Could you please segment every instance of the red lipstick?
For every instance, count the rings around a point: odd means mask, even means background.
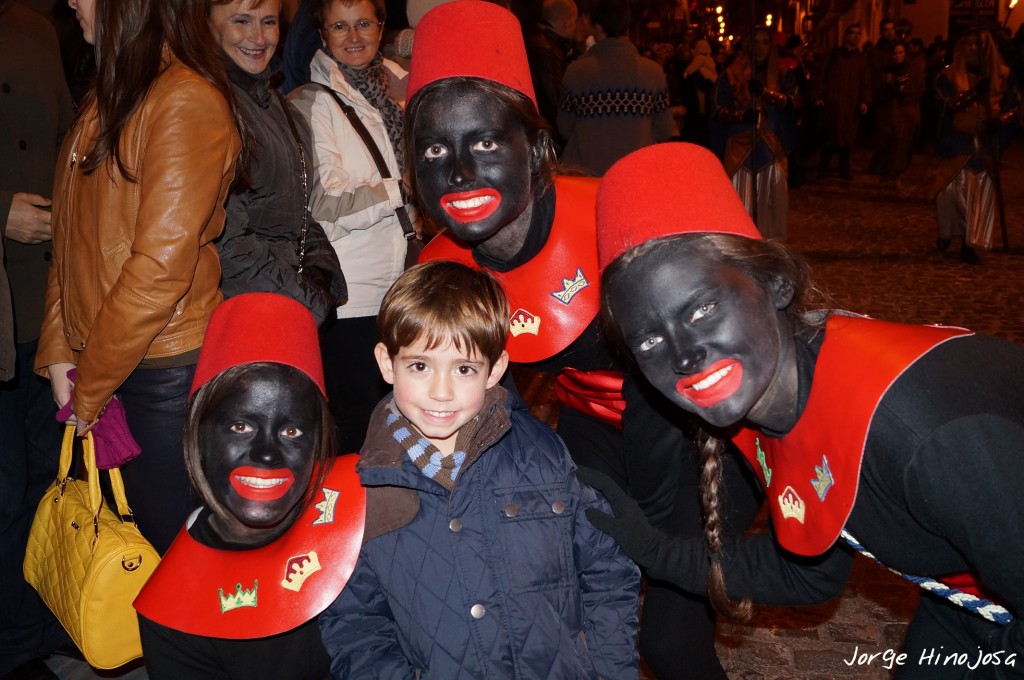
[[[462,223],[469,223],[482,220],[494,213],[500,205],[501,195],[494,189],[489,188],[471,191],[445,194],[440,199],[441,208],[456,221]],[[465,204],[461,206],[453,205],[457,202]]]
[[[706,409],[728,398],[738,390],[742,383],[743,372],[741,362],[731,359],[723,359],[713,364],[698,374],[681,378],[676,385],[676,391],[700,408]]]
[[[232,470],[230,477],[230,484],[237,494],[243,498],[254,501],[275,501],[286,495],[295,480],[293,473],[287,469],[274,469],[258,468],[250,466],[241,466]]]

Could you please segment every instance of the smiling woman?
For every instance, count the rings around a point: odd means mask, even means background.
[[[310,205],[313,217],[322,225],[339,258],[348,286],[348,302],[336,308],[337,320],[326,329],[322,339],[327,389],[344,450],[355,451],[362,445],[371,412],[387,391],[372,355],[377,340],[375,318],[385,292],[404,270],[408,238],[420,227],[402,184],[404,168],[401,145],[406,73],[398,64],[382,57],[379,50],[385,17],[384,0],[314,0],[312,14],[323,44],[310,63],[311,83],[289,94],[313,131],[313,162],[318,178],[311,188]]]
[[[240,161],[240,170],[229,194],[224,234],[216,241],[222,269],[221,288],[226,298],[247,292],[276,292],[298,300],[313,313],[318,325],[333,317],[336,308],[347,296],[345,281],[337,256],[320,225],[308,217],[307,200],[314,177],[311,136],[308,126],[294,107],[275,92],[270,83],[274,72],[270,64],[279,40],[280,0],[212,0],[209,25],[223,53],[229,78],[255,153],[245,154]]]

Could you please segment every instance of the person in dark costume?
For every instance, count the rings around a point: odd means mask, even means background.
[[[229,299],[214,312],[197,366],[184,432],[186,465],[204,505],[192,514],[136,600],[147,673],[153,680],[221,678],[320,680],[330,677],[329,660],[315,619],[341,591],[355,567],[363,532],[366,499],[355,470],[356,454],[334,458],[334,429],[327,403],[316,326],[312,314],[294,299],[271,293],[247,293]]]
[[[698,469],[691,434],[671,415],[673,408],[639,376],[623,375],[623,364],[601,331],[594,204],[598,179],[557,175],[550,153],[550,129],[538,112],[519,25],[507,10],[476,0],[457,0],[432,9],[418,24],[409,79],[406,142],[413,190],[424,213],[445,229],[426,246],[420,261],[447,259],[496,272],[511,301],[509,352],[511,363],[556,375],[555,394],[560,406],[558,430],[577,465],[604,471],[643,505],[653,522],[676,535],[701,536],[700,508],[695,502]],[[705,678],[726,678],[714,649],[714,615],[704,598],[680,592],[675,586],[648,581],[640,637],[641,652],[658,677],[669,678],[694,672]],[[759,506],[753,478],[746,476],[736,455],[726,464],[735,526],[746,526]],[[460,41],[450,40],[453,25],[460,28]]]
[[[1024,650],[1022,558],[1024,408],[1018,394],[1024,375],[1024,347],[954,327],[903,325],[816,307],[808,266],[781,244],[761,239],[714,156],[692,145],[664,145],[629,156],[605,175],[598,197],[599,246],[606,317],[651,383],[680,409],[701,417],[706,541],[671,537],[650,526],[635,503],[608,481],[591,480],[610,494],[615,517],[589,512],[593,522],[618,539],[628,554],[653,574],[694,593],[707,593],[720,610],[745,615],[752,603],[791,605],[819,602],[839,594],[848,579],[855,548],[866,550],[888,567],[929,581],[908,631],[898,678],[1021,677],[1018,657]],[[718,531],[718,464],[723,439],[735,441],[766,491],[771,532],[732,541]],[[683,205],[681,184],[664,180],[686,172],[702,179]],[[943,589],[963,606],[932,593]]]

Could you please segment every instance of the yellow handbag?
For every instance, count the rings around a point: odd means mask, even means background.
[[[117,468],[109,470],[111,486],[117,507],[117,515],[102,498],[95,458],[92,435],[88,433],[83,441],[83,460],[88,482],[68,477],[76,428],[68,425],[63,442],[57,480],[40,501],[31,528],[23,570],[27,582],[34,587],[67,631],[90,665],[101,670],[115,668],[142,656],[137,617],[131,604],[159,562],[159,554],[138,530],[127,502],[120,472]]]

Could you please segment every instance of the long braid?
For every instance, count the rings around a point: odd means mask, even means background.
[[[721,458],[725,447],[722,441],[702,429],[697,434],[697,444],[701,459],[701,498],[704,511],[704,535],[710,551],[710,562],[707,580],[707,587],[709,600],[716,611],[731,618],[742,621],[749,620],[752,614],[752,604],[748,598],[737,603],[728,598],[721,558],[724,546],[721,510],[723,473]]]

